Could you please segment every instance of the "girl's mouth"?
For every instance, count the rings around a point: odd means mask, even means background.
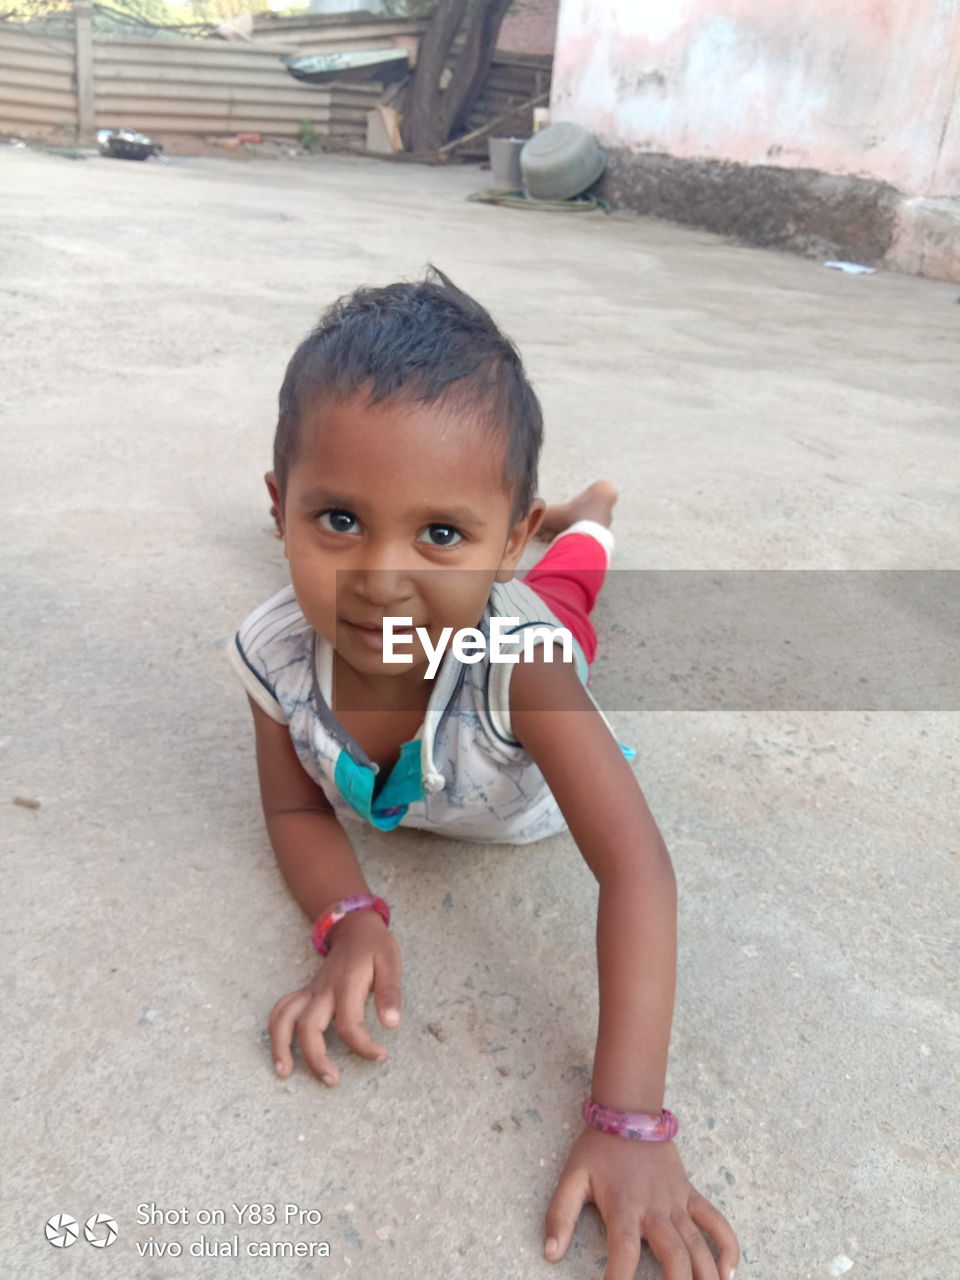
[[[385,629],[382,621],[375,624],[365,624],[344,619],[342,622],[368,647],[382,651],[387,637]],[[415,633],[413,625],[402,625],[393,624],[391,628],[393,636],[397,638],[412,638]],[[401,652],[409,652],[409,648],[405,648]]]

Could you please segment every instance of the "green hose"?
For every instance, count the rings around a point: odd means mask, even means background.
[[[467,197],[470,201],[499,205],[510,208],[537,210],[548,212],[590,212],[599,209],[608,214],[612,212],[610,204],[602,199],[590,196],[582,196],[566,200],[542,200],[531,197],[521,191],[511,190],[490,189],[475,192]]]

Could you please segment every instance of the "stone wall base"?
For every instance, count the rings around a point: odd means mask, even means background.
[[[937,279],[960,283],[960,200],[912,198],[902,200],[898,208],[894,240],[886,256],[886,264],[898,270]]]
[[[825,175],[819,171],[680,159],[664,154],[611,148],[599,191],[613,206],[734,236],[754,245],[784,249],[815,258],[847,260],[873,266],[888,266],[941,279],[960,280],[960,206],[953,202],[907,200],[897,189],[879,180]]]

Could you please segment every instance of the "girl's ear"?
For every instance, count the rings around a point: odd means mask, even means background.
[[[532,504],[526,516],[522,517],[513,527],[508,538],[500,564],[495,574],[495,582],[508,582],[513,579],[516,566],[525,548],[540,526],[546,510],[546,502],[538,497]]]
[[[276,537],[284,540],[285,534],[283,520],[283,506],[276,477],[273,472],[267,472],[264,477],[271,500],[271,515],[275,524]]]

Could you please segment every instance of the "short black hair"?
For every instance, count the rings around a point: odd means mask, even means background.
[[[422,281],[397,283],[377,288],[362,288],[338,300],[324,314],[290,359],[279,395],[279,412],[274,445],[274,471],[281,496],[285,495],[288,473],[297,456],[301,412],[306,402],[318,396],[345,400],[370,384],[370,404],[377,404],[396,396],[426,404],[444,397],[473,415],[483,433],[506,439],[504,485],[514,496],[511,525],[528,512],[536,494],[538,461],[544,433],[540,403],[526,376],[519,353],[482,306],[457,287],[442,272],[431,266]]]

